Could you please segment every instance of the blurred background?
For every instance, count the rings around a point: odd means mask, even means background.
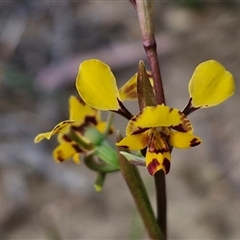
[[[117,1],[1,1],[0,6],[0,168],[0,239],[146,239],[145,231],[130,194],[120,173],[109,174],[102,192],[97,194],[94,190],[95,173],[86,168],[84,164],[75,165],[71,160],[58,165],[52,160],[51,152],[57,144],[55,139],[35,145],[32,140],[38,133],[48,131],[60,121],[68,118],[68,98],[70,94],[77,94],[75,87],[75,80],[80,61],[91,58],[98,58],[110,65],[115,74],[120,86],[135,73],[140,59],[146,60],[142,47],[136,13],[134,9],[127,0]],[[195,129],[195,133],[203,139],[203,143],[196,148],[173,151],[171,172],[167,176],[168,212],[169,239],[240,239],[240,160],[239,96],[240,52],[240,5],[238,1],[215,1],[207,2],[187,1],[155,1],[155,25],[159,56],[167,103],[172,107],[183,108],[188,100],[187,85],[193,71],[200,62],[211,59],[219,61],[234,75],[236,83],[236,94],[218,107],[199,110],[190,117]],[[139,168],[153,203],[155,207],[153,178],[149,176],[145,168]],[[116,117],[116,125],[123,131],[126,121]],[[138,111],[136,105],[129,104],[133,114]]]

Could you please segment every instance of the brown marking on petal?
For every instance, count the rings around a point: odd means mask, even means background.
[[[83,151],[78,144],[72,144],[72,146],[76,151],[77,152],[83,152]]]
[[[168,174],[170,170],[171,163],[169,159],[165,158],[163,160],[163,165],[165,174]]]
[[[137,95],[136,84],[132,84],[128,86],[124,89],[123,93],[129,97],[133,98],[137,98]]]
[[[193,138],[190,142],[190,147],[193,147],[199,145],[201,143],[197,138]]]
[[[150,175],[154,175],[158,166],[160,165],[156,158],[152,159],[152,161],[148,164],[147,168],[150,174]]]
[[[94,125],[97,125],[97,121],[95,116],[86,116],[85,118],[85,122],[89,124],[90,123]]]
[[[83,133],[85,127],[90,126],[88,125],[92,124],[96,126],[97,125],[97,121],[95,116],[86,116],[84,122],[84,123],[79,126],[71,126],[72,129],[77,132],[82,133]]]
[[[67,142],[71,142],[72,140],[70,137],[64,134],[62,137],[63,140]]]
[[[171,113],[174,109],[173,108],[169,108],[169,112]]]
[[[61,126],[59,127],[65,126],[66,122],[67,124],[73,122],[70,120],[66,120],[64,121],[63,121]]]
[[[152,151],[149,152],[153,152],[157,154],[162,153],[162,154],[168,152],[169,152],[169,148],[164,148],[160,149],[155,149]]]
[[[169,152],[169,147],[167,142],[166,141],[162,136],[161,139],[164,143],[164,147],[160,148],[157,148],[156,145],[156,135],[154,134],[153,133],[150,137],[148,145],[148,150],[149,152],[158,154],[160,153],[164,154],[163,153]]]
[[[120,147],[127,148],[128,150],[129,146],[125,145],[122,145],[118,147]]]
[[[74,130],[74,131],[82,133],[83,129],[81,124],[80,126],[71,126],[72,130]]]
[[[187,132],[187,131],[183,124],[180,124],[176,126],[171,126],[171,128],[177,131],[182,132]]]
[[[60,150],[59,149],[56,153],[57,157],[56,157],[59,163],[60,161],[60,163],[64,162],[65,158],[64,160],[61,155],[62,155],[62,151]]]
[[[136,96],[138,96],[136,91],[131,91],[133,92],[130,92],[127,94],[129,99],[134,99],[138,97]]]
[[[136,121],[137,119],[138,118],[134,117],[130,120],[132,121]]]
[[[56,127],[52,130],[56,133],[62,132],[60,131],[67,126],[67,125],[73,121],[70,120],[67,120],[63,121],[60,125],[54,126]]]
[[[181,123],[175,126],[174,126],[169,127],[177,131],[182,132],[187,132],[192,129],[191,123],[181,111],[178,111],[178,112],[180,116]]]
[[[144,132],[150,129],[148,128],[144,128],[138,127],[138,129],[133,132],[132,135],[136,135]]]

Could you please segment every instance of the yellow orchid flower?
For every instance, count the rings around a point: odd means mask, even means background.
[[[126,147],[133,150],[140,150],[147,147],[146,164],[149,172],[152,176],[161,169],[166,173],[169,173],[171,157],[170,152],[170,147],[185,148],[196,146],[201,143],[200,138],[193,135],[192,125],[186,116],[197,109],[201,108],[214,106],[222,102],[232,95],[234,91],[234,83],[232,75],[218,62],[211,60],[201,63],[195,70],[189,84],[190,101],[183,111],[163,105],[151,106],[145,107],[139,114],[134,117],[130,114],[121,114],[122,112],[127,111],[121,102],[124,100],[135,99],[137,96],[137,73],[118,91],[115,77],[108,65],[96,59],[85,60],[80,66],[76,81],[76,85],[78,92],[85,102],[89,104],[94,108],[102,110],[108,110],[116,112],[126,117],[130,120],[126,129],[126,137],[116,145]]]
[[[80,137],[88,144],[92,144],[88,140],[84,138],[84,128],[90,125],[95,126],[98,131],[103,132],[107,126],[105,122],[101,121],[100,112],[94,109],[75,96],[71,96],[69,99],[69,120],[62,121],[54,127],[52,131],[47,132],[38,134],[35,138],[33,142],[37,143],[41,141],[45,138],[49,140],[53,135],[58,134],[58,139],[59,145],[54,149],[53,153],[53,157],[57,162],[61,162],[67,159],[72,157],[75,163],[79,163],[79,157],[81,152],[87,151],[83,148],[74,140],[70,137],[73,130],[75,135]]]
[[[199,145],[201,142],[200,138],[192,134],[193,130],[190,122],[180,110],[163,105],[159,105],[155,106],[148,106],[144,108],[142,112],[132,118],[129,122],[126,129],[126,137],[116,144],[118,146],[125,147],[134,150],[140,150],[147,147],[146,160],[146,165],[150,174],[153,175],[158,171],[162,169],[166,173],[168,173],[170,169],[171,156],[170,151],[170,146],[178,148],[187,148]]]

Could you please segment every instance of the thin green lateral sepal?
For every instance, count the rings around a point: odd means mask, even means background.
[[[146,162],[145,157],[138,156],[130,153],[128,152],[122,151],[118,152],[123,155],[129,162],[130,163],[137,166],[146,166]]]

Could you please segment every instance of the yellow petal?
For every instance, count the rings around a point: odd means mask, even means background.
[[[170,132],[169,144],[174,147],[179,148],[187,148],[196,146],[200,144],[201,143],[201,139],[198,137],[190,133],[184,133],[173,131]]]
[[[147,137],[147,133],[145,132],[140,134],[134,135],[130,135],[124,138],[118,143],[116,143],[117,146],[122,147],[128,148],[132,150],[140,150],[146,147],[147,145],[148,138]]]
[[[38,134],[35,138],[34,141],[34,143],[37,143],[41,141],[45,138],[49,140],[51,137],[53,135],[57,133],[65,132],[69,126],[70,125],[76,121],[72,120],[66,120],[64,121],[63,121],[58,124],[54,127],[52,131]]]
[[[69,115],[70,120],[74,120],[79,122],[77,123],[80,124],[84,123],[87,117],[95,117],[97,114],[97,110],[96,110],[91,107],[75,96],[70,96],[69,101],[69,111],[70,117]]]
[[[75,154],[82,152],[81,148],[74,142],[68,143],[70,142],[63,142],[54,149],[53,154],[53,158],[58,162],[62,162],[72,157],[73,157],[75,163],[76,161],[77,163],[77,159],[78,155],[75,156]]]
[[[198,65],[193,74],[188,86],[190,96],[192,99],[192,104],[195,108],[202,107],[211,107],[219,104],[224,101],[234,93],[235,86],[234,85],[234,81],[233,77],[230,72],[226,71],[224,67],[219,63],[213,60],[209,60]]]
[[[131,119],[128,124],[126,130],[126,135],[134,134],[145,131],[147,129],[155,127],[174,127],[172,126],[178,127],[178,131],[182,131],[185,132],[190,131],[192,130],[192,126],[190,122],[181,111],[175,108],[171,108],[167,106],[163,105],[158,105],[156,106],[149,106],[145,107],[141,113]]]
[[[95,59],[91,59],[85,61],[80,64],[78,74],[76,81],[76,87],[80,95],[85,102],[94,108],[101,110],[117,110],[120,108],[118,103],[119,95],[118,88],[117,90],[116,80],[109,66],[99,60]]]
[[[135,74],[121,87],[119,91],[120,97],[122,101],[127,100],[133,100],[137,99],[137,73]]]

